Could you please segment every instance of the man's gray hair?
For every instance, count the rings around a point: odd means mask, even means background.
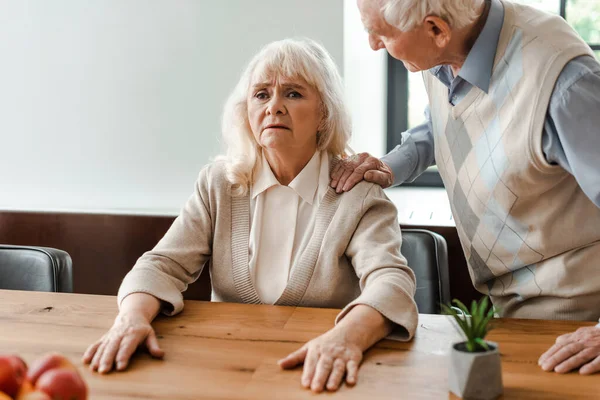
[[[454,29],[460,29],[472,23],[478,16],[478,12],[483,4],[484,0],[379,0],[383,17],[387,23],[404,32],[409,31],[421,24],[427,16],[434,15],[444,19]]]

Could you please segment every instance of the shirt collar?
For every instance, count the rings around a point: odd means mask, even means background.
[[[486,93],[488,93],[490,84],[496,51],[504,19],[504,9],[500,0],[491,0],[491,4],[488,17],[481,32],[476,40],[463,65],[458,75],[463,79],[473,85],[478,87]]]
[[[329,172],[327,151],[317,151],[307,164],[288,186],[292,189],[307,203],[313,205],[318,187],[323,186],[323,182],[328,185],[328,179]],[[267,160],[263,152],[257,178],[252,187],[251,196],[253,199],[273,186],[281,185],[273,173]]]

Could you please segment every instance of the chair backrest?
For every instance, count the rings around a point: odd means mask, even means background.
[[[54,292],[73,292],[72,265],[71,258],[67,252],[52,248],[28,246],[0,245],[0,289]]]
[[[403,239],[401,251],[406,258],[409,266],[416,274],[417,287],[415,298],[418,307],[419,313],[430,314],[440,314],[440,303],[448,304],[450,297],[447,246],[445,239],[439,234],[427,230],[417,229],[402,229],[402,235]]]

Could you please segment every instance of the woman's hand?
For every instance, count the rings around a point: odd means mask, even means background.
[[[347,384],[354,385],[357,380],[358,369],[363,357],[363,351],[359,344],[348,339],[343,330],[337,327],[310,341],[298,350],[279,361],[280,368],[290,369],[300,364],[304,363],[301,383],[305,388],[309,388],[315,392],[320,392],[325,389],[332,391],[337,390],[342,382],[345,374]]]
[[[116,370],[120,371],[126,368],[131,357],[139,345],[144,344],[153,357],[160,358],[164,357],[164,352],[160,349],[156,335],[148,318],[141,313],[133,312],[127,313],[120,313],[109,331],[87,349],[83,356],[83,362],[90,365],[91,369],[100,373],[107,373],[111,371],[116,363]]]

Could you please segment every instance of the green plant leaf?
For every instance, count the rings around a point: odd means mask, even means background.
[[[490,348],[487,342],[481,338],[476,338],[475,341],[478,345],[486,351],[489,351],[490,349]]]
[[[473,338],[472,331],[473,326],[472,323],[472,318],[467,317],[471,314],[470,313],[468,309],[461,301],[457,299],[453,299],[453,303],[465,314],[464,322],[465,328],[463,328],[463,330],[466,336],[469,340]]]

